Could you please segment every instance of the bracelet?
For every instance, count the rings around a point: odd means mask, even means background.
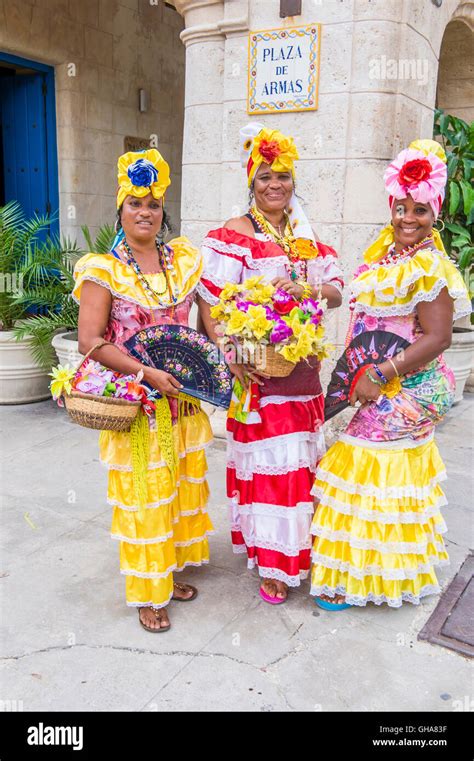
[[[359,379],[364,374],[366,370],[366,366],[363,366],[359,368],[354,377],[351,384],[347,398],[350,399],[357,384]]]
[[[383,373],[379,368],[378,366],[374,364],[372,367],[378,376],[384,384],[388,383],[388,381],[384,374]]]
[[[373,377],[370,372],[370,369],[375,367],[372,365],[365,369],[365,373],[371,382],[379,386],[381,386],[385,385],[382,381]]]
[[[389,362],[390,362],[394,369],[397,377],[399,376],[399,373],[395,364],[390,358],[387,358]]]
[[[307,282],[299,279],[298,284],[303,287],[303,292],[301,297],[300,300],[302,300],[313,297],[312,296],[312,286]]]

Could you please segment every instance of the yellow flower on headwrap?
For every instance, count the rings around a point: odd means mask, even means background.
[[[145,197],[151,192],[155,199],[162,198],[171,181],[168,164],[156,149],[152,149],[144,151],[124,153],[118,160],[118,177],[117,208],[121,207],[125,198],[129,195],[139,198]]]
[[[248,165],[248,183],[250,185],[259,166],[264,162],[270,165],[272,170],[276,172],[291,172],[292,176],[295,177],[294,161],[298,159],[299,157],[295,144],[292,137],[287,137],[278,130],[271,130],[264,127],[253,139],[253,146]]]
[[[447,163],[447,160],[445,152],[442,146],[437,141],[430,139],[416,139],[409,144],[409,149],[417,150],[421,151],[427,155],[431,153],[437,156],[443,163]]]

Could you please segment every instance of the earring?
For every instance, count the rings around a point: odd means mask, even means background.
[[[433,229],[440,233],[445,230],[445,224],[443,220],[443,219],[438,220],[441,222],[442,226],[441,228],[436,227],[436,225],[433,225]]]
[[[122,227],[120,220],[121,219],[116,219],[114,226],[115,233],[118,234]]]

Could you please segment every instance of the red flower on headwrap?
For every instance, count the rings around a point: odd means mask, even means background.
[[[422,159],[415,159],[405,163],[400,170],[398,177],[400,184],[408,186],[415,185],[431,176],[432,166],[428,159],[424,158]]]
[[[258,148],[259,152],[262,156],[266,163],[271,165],[276,158],[280,155],[281,149],[277,141],[270,141],[262,140]]]

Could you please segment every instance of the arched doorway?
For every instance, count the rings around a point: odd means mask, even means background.
[[[440,53],[436,101],[436,106],[451,114],[460,118],[469,123],[474,120],[474,33],[467,23],[455,17],[446,27],[443,38]]]

